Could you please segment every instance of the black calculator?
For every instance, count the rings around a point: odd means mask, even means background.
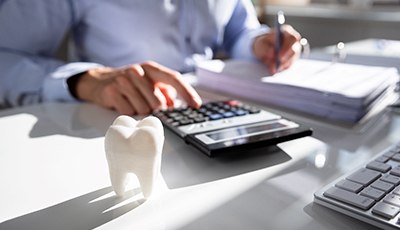
[[[187,107],[170,109],[159,111],[153,114],[161,120],[164,126],[171,130],[185,140],[185,142],[192,145],[211,157],[215,156],[220,153],[236,151],[276,144],[298,138],[311,135],[312,130],[280,116],[276,114],[248,105],[236,100],[227,100],[223,101],[213,101],[205,103],[198,109]]]

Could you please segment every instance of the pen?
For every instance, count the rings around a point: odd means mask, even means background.
[[[275,56],[276,70],[278,71],[279,68],[281,63],[280,64],[280,59],[279,54],[281,49],[282,37],[282,26],[285,22],[285,19],[283,11],[278,11],[275,22],[275,31],[276,29],[275,36]]]

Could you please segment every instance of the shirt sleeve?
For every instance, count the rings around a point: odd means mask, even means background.
[[[53,101],[71,101],[76,100],[69,92],[66,82],[67,78],[81,72],[82,72],[99,65],[94,63],[74,63],[66,64],[62,61],[55,58],[54,57],[65,35],[73,26],[73,11],[71,1],[53,1],[38,0],[34,1],[0,1],[0,108],[4,108]]]
[[[238,0],[236,6],[228,23],[225,30],[224,37],[224,46],[232,58],[239,59],[256,60],[252,47],[255,37],[269,32],[270,30],[268,26],[264,25],[260,25],[253,5],[250,1],[244,0]]]
[[[61,66],[49,74],[49,76],[46,76],[45,80],[43,84],[43,101],[76,101],[76,98],[72,96],[68,88],[66,80],[70,77],[94,68],[102,66],[102,65],[96,63],[80,62],[71,63]]]

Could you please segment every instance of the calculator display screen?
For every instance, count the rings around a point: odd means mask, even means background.
[[[247,136],[251,134],[263,132],[267,132],[271,130],[275,130],[281,128],[286,127],[286,125],[278,122],[274,123],[272,123],[253,126],[237,127],[239,128],[223,130],[218,132],[214,132],[206,134],[206,136],[210,138],[215,141],[216,141],[235,138],[243,136]]]

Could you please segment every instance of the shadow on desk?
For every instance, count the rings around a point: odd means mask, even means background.
[[[349,230],[357,228],[358,229],[362,229],[366,230],[373,229],[377,229],[376,227],[343,214],[314,203],[311,203],[304,207],[304,212],[311,216],[311,217],[322,225],[327,229],[340,229],[344,230],[348,229]]]
[[[107,187],[89,193],[41,210],[8,220],[0,224],[0,229],[21,229],[40,230],[47,229],[68,230],[73,229],[77,230],[84,229],[92,229],[100,226],[134,209],[142,204],[144,200],[140,199],[133,202],[129,202],[125,205],[114,208],[113,207],[131,198],[136,194],[141,192],[137,190],[132,190],[127,195],[122,198],[112,195],[103,199],[99,199],[99,197],[103,197],[110,193],[114,193],[111,187]]]
[[[2,111],[0,117],[3,117],[17,115],[31,115],[37,119],[30,132],[29,136],[33,138],[54,135],[58,134],[89,139],[93,138],[104,137],[107,130],[113,121],[118,115],[116,112],[102,108],[93,104],[85,103],[49,103],[39,105],[20,107]]]
[[[230,153],[213,158],[208,157],[203,153],[191,146],[184,143],[184,141],[166,129],[165,134],[166,140],[163,151],[163,162],[161,170],[168,188],[172,189],[190,186],[210,182],[235,176],[264,169],[290,161],[292,158],[285,152],[275,145],[259,148],[245,150],[240,152]]]

